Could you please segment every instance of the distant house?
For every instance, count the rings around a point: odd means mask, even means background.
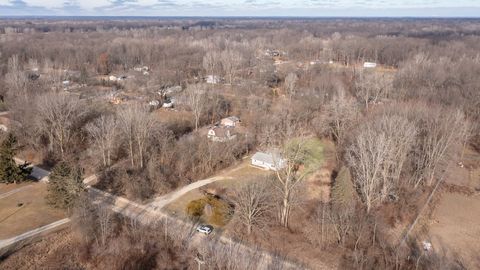
[[[160,104],[161,103],[157,100],[153,100],[149,102],[149,105],[153,107],[158,107]]]
[[[237,135],[233,127],[217,126],[215,126],[208,131],[207,137],[211,140],[217,142],[224,142],[229,141],[234,139],[238,136]]]
[[[211,84],[216,84],[221,83],[222,80],[220,76],[214,75],[209,75],[205,77],[205,79],[206,83]]]
[[[163,104],[162,107],[165,108],[173,108],[175,103],[175,99],[173,98],[169,98],[171,99],[166,99]]]
[[[221,120],[221,125],[228,127],[234,127],[240,124],[240,119],[238,117],[234,116],[230,116],[230,117],[225,118]]]
[[[257,152],[252,156],[251,161],[251,165],[269,170],[271,170],[276,171],[285,167],[285,165],[286,161],[280,157],[280,155],[272,153]]]
[[[0,130],[4,132],[8,132],[10,124],[10,119],[6,117],[0,117]]]
[[[109,75],[109,80],[112,81],[117,81],[117,77],[113,75],[111,75],[110,77]]]
[[[134,71],[141,72],[148,72],[150,70],[148,66],[137,66],[133,68]]]
[[[364,62],[363,67],[366,68],[376,68],[377,64],[374,62]]]

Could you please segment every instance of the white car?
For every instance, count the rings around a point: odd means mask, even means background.
[[[199,225],[196,230],[198,232],[203,233],[207,235],[208,235],[213,231],[213,227],[210,225]]]

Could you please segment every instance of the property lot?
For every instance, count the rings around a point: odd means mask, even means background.
[[[457,257],[462,261],[467,269],[480,269],[480,241],[480,215],[480,196],[466,196],[462,194],[454,193],[444,193],[434,213],[434,224],[431,225],[430,232],[434,249],[440,252],[446,252],[447,255]]]
[[[43,183],[26,183],[19,185],[11,185],[0,184],[0,239],[4,239],[12,237],[42,226],[46,225],[61,219],[65,218],[65,214],[61,210],[54,209],[47,205],[45,200],[45,196],[47,192],[47,185]]]
[[[190,191],[166,206],[166,210],[172,214],[184,217],[186,214],[187,205],[192,201],[205,198],[205,192],[216,194],[222,197],[231,190],[247,182],[255,176],[262,175],[267,176],[270,172],[265,170],[253,167],[250,164],[250,158],[246,158],[239,164],[231,168],[224,170],[215,176],[217,180],[205,186]]]

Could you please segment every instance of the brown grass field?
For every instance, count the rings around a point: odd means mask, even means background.
[[[18,192],[4,198],[0,198],[0,239],[6,239],[21,234],[38,227],[46,225],[61,219],[65,218],[65,213],[60,210],[54,209],[47,205],[45,200],[45,196],[47,192],[47,186],[43,183],[28,183],[24,184],[18,185],[9,184],[11,185],[0,184],[0,196],[6,192],[18,188],[24,187],[30,185],[28,188],[24,188]],[[18,206],[21,202],[22,206]]]

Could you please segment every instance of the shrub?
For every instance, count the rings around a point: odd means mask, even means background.
[[[205,199],[201,198],[203,199],[194,200],[190,202],[189,203],[187,206],[187,213],[189,217],[193,219],[197,219],[201,217],[203,214],[204,208],[206,204],[206,203]]]

